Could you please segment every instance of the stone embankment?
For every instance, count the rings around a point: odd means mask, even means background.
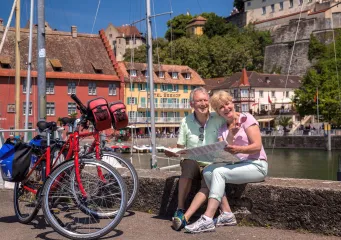
[[[341,236],[341,183],[332,181],[276,178],[267,178],[265,182],[240,185],[226,185],[226,192],[232,208],[236,215],[241,225],[271,227],[283,229],[294,229],[326,234]],[[163,216],[171,216],[175,211],[177,204],[177,197],[179,172],[161,172],[157,170],[139,170],[140,182],[139,194],[133,208],[138,211],[153,213]],[[195,183],[190,193],[187,204],[188,206],[199,187]],[[197,214],[202,214],[205,209],[200,209]]]

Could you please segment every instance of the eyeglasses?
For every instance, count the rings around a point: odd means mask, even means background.
[[[204,127],[200,127],[199,130],[200,133],[199,138],[200,141],[203,141],[204,137],[204,133],[203,135],[204,131]]]

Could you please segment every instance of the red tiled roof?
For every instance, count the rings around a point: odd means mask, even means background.
[[[108,78],[113,79],[113,78],[118,79],[116,71],[101,38],[98,34],[84,34],[78,33],[76,37],[72,37],[71,32],[51,31],[46,31],[46,72],[50,72],[55,73],[50,60],[57,59],[62,66],[62,71],[56,75],[73,77],[83,74],[88,74],[96,76],[105,75],[113,75]],[[2,53],[1,53],[0,57],[9,57],[11,69],[15,68],[15,28],[10,28],[7,35]],[[20,66],[22,70],[27,70],[27,59],[28,47],[29,29],[21,29],[21,40],[20,47],[21,55]],[[33,35],[32,64],[32,71],[37,71],[37,35],[35,30]],[[96,73],[92,65],[94,62],[103,68],[103,74],[96,74]],[[0,32],[0,40],[3,36],[3,32]],[[0,71],[6,70],[0,68]]]
[[[134,36],[137,37],[142,37],[140,32],[139,31],[136,27],[137,26],[123,26],[119,27],[116,27],[116,28],[119,33],[123,35],[124,33],[124,37],[128,37],[136,35]]]
[[[168,65],[160,64],[162,65],[154,64],[153,69],[154,82],[157,83],[183,84],[188,85],[192,85],[201,86],[205,85],[205,83],[197,72],[187,66],[177,65]],[[134,63],[133,65],[129,62],[119,62],[119,68],[124,69],[125,83],[130,81],[128,69],[135,69],[137,72],[137,76],[132,78],[133,82],[146,82],[146,77],[141,73],[147,69],[147,63]],[[181,74],[183,71],[191,74],[191,79],[187,79]],[[156,73],[160,70],[164,72],[164,78],[159,78]],[[173,79],[171,75],[172,72],[178,72],[178,79]]]
[[[203,79],[204,83],[205,81],[205,85],[204,87],[207,91],[211,91],[212,89],[225,82],[226,78],[225,77],[221,77],[219,78],[215,78]]]

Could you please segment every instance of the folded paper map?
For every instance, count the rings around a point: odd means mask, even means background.
[[[230,153],[225,151],[224,148],[229,144],[225,141],[220,141],[222,142],[218,142],[198,147],[184,149],[182,148],[164,148],[165,151],[168,151],[180,155],[178,156],[185,159],[187,158],[192,159],[196,159],[196,157],[200,157],[200,161],[211,162],[220,162],[233,163],[238,162],[241,160],[239,158],[234,155]]]

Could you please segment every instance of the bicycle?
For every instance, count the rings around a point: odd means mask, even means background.
[[[42,121],[37,123],[39,130],[47,133],[46,149],[36,149],[39,155],[39,159],[34,164],[24,180],[15,184],[14,197],[14,204],[15,212],[20,222],[25,223],[31,222],[37,214],[41,206],[45,217],[47,221],[57,232],[66,237],[73,239],[96,239],[109,233],[121,220],[126,210],[127,198],[127,192],[125,184],[122,178],[115,168],[104,162],[78,156],[79,145],[78,128],[75,132],[75,136],[73,145],[75,153],[74,158],[64,162],[55,167],[51,157],[50,134],[55,130],[56,122],[47,123]],[[82,123],[87,122],[87,115],[82,116]],[[111,214],[105,218],[99,219],[97,215],[106,216],[108,212]],[[25,212],[26,206],[30,211]],[[98,189],[95,193],[92,189]],[[115,216],[110,213],[115,212]],[[87,228],[82,226],[87,224]]]
[[[139,181],[137,172],[133,165],[127,160],[122,157],[118,154],[113,152],[110,148],[105,147],[105,145],[101,143],[100,132],[96,130],[92,131],[94,132],[79,133],[77,138],[81,139],[92,136],[94,139],[91,145],[85,145],[86,149],[85,148],[81,155],[84,157],[96,158],[98,160],[103,160],[111,165],[117,169],[119,173],[123,175],[126,183],[128,183],[129,175],[132,180],[132,184],[127,184],[125,185],[130,188],[127,189],[128,200],[127,205],[127,210],[131,207],[135,200],[136,199],[139,187]],[[65,117],[60,120],[63,126],[68,126],[67,134],[68,138],[64,141],[58,141],[57,147],[53,153],[56,157],[55,162],[58,162],[61,157],[67,160],[72,158],[74,154],[73,140],[74,136],[75,124],[78,120],[74,118]],[[71,95],[71,98],[77,98],[77,103],[82,114],[86,114],[86,108],[83,103],[74,95]],[[89,126],[84,123],[83,122],[83,128],[88,130]]]

